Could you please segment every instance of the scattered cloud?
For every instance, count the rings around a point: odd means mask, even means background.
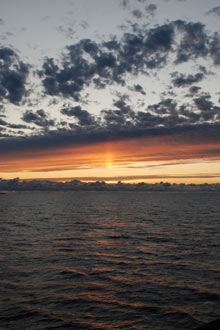
[[[145,11],[152,16],[154,16],[157,9],[157,6],[154,4],[150,4],[145,7]]]
[[[52,127],[55,125],[55,121],[53,120],[49,120],[47,115],[44,110],[41,109],[34,112],[31,110],[26,110],[22,117],[22,120],[27,123],[31,123],[44,128],[49,128],[51,125]]]
[[[220,64],[220,35],[218,31],[213,33],[202,22],[179,19],[169,20],[154,25],[144,22],[144,17],[155,16],[159,6],[146,0],[138,0],[132,3],[128,0],[120,0],[121,8],[128,9],[131,20],[127,22],[126,30],[117,35],[111,35],[95,39],[75,38],[76,23],[72,21],[59,25],[58,30],[71,40],[70,44],[65,46],[59,54],[43,58],[37,69],[24,62],[12,47],[0,47],[0,89],[1,113],[7,111],[8,104],[11,111],[21,111],[20,122],[12,123],[6,117],[0,116],[0,129],[1,133],[0,152],[6,153],[18,150],[46,149],[64,146],[95,144],[110,141],[140,139],[151,136],[163,137],[172,136],[180,142],[179,137],[189,140],[195,139],[198,144],[208,141],[219,141],[220,107],[216,105],[216,96],[205,90],[205,82],[210,74],[209,68],[212,67],[214,77]],[[111,100],[92,113],[85,95],[105,92],[110,89]],[[145,84],[145,78],[158,80],[158,89]],[[42,103],[31,103],[32,95],[41,97]],[[215,7],[206,13],[220,15],[219,7]],[[89,26],[86,21],[81,21],[81,31]],[[210,149],[211,156],[219,154],[219,149]],[[25,136],[17,137],[12,131],[19,130]],[[30,77],[35,81],[30,88]],[[50,16],[45,16],[44,21],[50,20]],[[4,20],[0,18],[0,25],[4,25]],[[48,115],[47,105],[52,109]],[[31,135],[25,132],[32,129]],[[162,91],[159,86],[166,85]],[[117,93],[112,92],[113,88],[117,89]],[[157,93],[158,99],[152,97]],[[25,105],[27,110],[21,109]],[[166,82],[166,73],[169,78]],[[37,93],[33,86],[38,88]]]
[[[123,9],[127,9],[129,5],[129,0],[120,0],[120,5]]]
[[[0,125],[3,126],[7,126],[8,123],[4,120],[0,118]]]
[[[187,74],[180,74],[177,72],[171,73],[172,79],[173,77],[172,82],[175,87],[186,87],[191,85],[195,83],[197,83],[203,80],[204,78],[204,74],[202,73],[198,73],[194,75],[190,74],[186,75]]]
[[[220,6],[216,7],[215,7],[208,11],[206,14],[211,15],[209,14],[213,14],[217,16],[220,16]]]
[[[26,64],[19,60],[18,55],[11,48],[7,47],[0,47],[0,59],[1,63],[0,70],[0,101],[5,102],[11,102],[12,104],[19,105],[24,98],[28,95],[27,83],[27,79],[29,72],[30,65]]]
[[[143,95],[146,95],[146,93],[143,88],[140,84],[136,84],[133,86],[134,87],[130,89],[132,90],[139,93]]]
[[[74,106],[76,107],[69,108],[65,108],[61,109],[61,113],[69,117],[73,117],[77,119],[80,126],[89,126],[95,124],[95,120],[94,118],[88,111],[81,109],[81,106]]]
[[[57,29],[58,29],[58,31],[62,33],[66,38],[70,39],[74,39],[75,37],[75,28],[74,24],[70,24],[72,25],[66,26],[59,25]]]
[[[131,12],[134,18],[135,17],[137,19],[139,19],[143,17],[143,12],[142,11],[138,9],[135,9]]]

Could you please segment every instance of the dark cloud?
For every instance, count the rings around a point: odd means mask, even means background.
[[[0,125],[3,126],[7,126],[8,123],[2,119],[0,117]]]
[[[201,96],[197,98],[196,98],[193,100],[197,108],[202,111],[205,111],[213,109],[213,102],[209,99],[211,99],[211,97],[208,93],[208,95]]]
[[[143,15],[142,11],[138,9],[135,9],[131,12],[132,14],[135,18],[139,19],[143,17]]]
[[[34,112],[31,110],[27,110],[23,115],[21,119],[25,122],[28,123],[32,123],[36,125],[44,128],[48,128],[51,126],[55,126],[55,121],[53,120],[48,119],[48,116],[44,110],[41,109]]]
[[[8,127],[12,129],[25,129],[30,128],[26,125],[18,124],[8,124]]]
[[[191,86],[189,90],[189,91],[193,96],[193,94],[197,94],[199,91],[200,89],[201,91],[201,87],[195,86]]]
[[[145,7],[145,11],[151,15],[152,16],[154,16],[157,9],[157,6],[154,4],[149,4],[149,5]]]
[[[212,37],[210,43],[210,51],[209,51],[215,65],[220,65],[220,35],[219,33],[215,33]]]
[[[158,52],[156,51],[165,52],[170,51],[172,50],[172,46],[174,42],[174,35],[175,37],[173,24],[165,24],[149,30],[147,38],[145,43],[145,47],[147,47],[147,50],[151,52]]]
[[[201,72],[194,75],[190,74],[186,75],[187,74],[180,74],[177,72],[175,72],[170,75],[173,77],[172,82],[175,87],[186,87],[195,83],[197,83],[204,79],[205,76],[203,72],[202,74]]]
[[[181,20],[171,22],[150,28],[133,25],[133,33],[128,32],[124,33],[119,41],[114,37],[107,41],[98,43],[88,39],[83,39],[76,43],[66,47],[61,61],[57,62],[52,58],[46,58],[42,68],[39,73],[44,88],[45,94],[67,98],[71,98],[78,102],[82,100],[81,94],[86,87],[93,86],[98,89],[103,89],[107,86],[114,85],[126,86],[126,75],[136,76],[140,74],[148,75],[150,70],[156,71],[165,66],[170,58],[170,54],[176,54],[176,58],[173,64],[179,64],[190,60],[194,60],[199,57],[204,58],[210,55],[216,65],[220,64],[220,38],[218,34],[211,35],[207,33],[204,25],[200,23],[188,22]],[[181,74],[173,78],[173,82],[176,87],[185,86],[199,82],[204,78],[208,70],[204,67],[195,75],[189,75]]]
[[[85,39],[74,45],[67,47],[67,54],[64,56],[62,68],[57,66],[52,58],[47,58],[44,63],[43,68],[39,73],[40,77],[43,78],[43,85],[47,94],[54,96],[72,97],[75,101],[79,101],[80,97],[80,92],[85,88],[83,87],[88,86],[93,82],[98,88],[117,80],[117,76],[114,77],[114,68],[116,64],[116,59],[112,52],[106,52],[99,47],[96,43],[88,39]],[[84,59],[86,54],[90,56],[90,60]],[[120,83],[119,79],[117,82]]]
[[[137,84],[133,86],[132,90],[139,93],[143,95],[146,95],[146,93],[143,88],[140,84]]]
[[[136,117],[136,123],[137,127],[142,128],[147,128],[156,127],[162,124],[164,124],[164,118],[160,116],[152,114],[148,112],[146,112],[138,111]]]
[[[101,120],[103,127],[108,130],[109,129],[120,129],[120,127],[123,127],[123,129],[129,129],[135,125],[135,119],[136,115],[131,106],[131,105],[128,104],[129,98],[128,94],[118,94],[118,99],[114,100],[113,106],[117,109],[111,110],[102,110],[101,113]]]
[[[74,106],[76,107],[68,108],[63,108],[61,111],[62,114],[67,116],[70,117],[74,117],[78,120],[78,124],[81,126],[88,126],[93,125],[95,124],[95,120],[94,116],[91,115],[88,111],[84,110],[81,109],[81,106]]]
[[[177,102],[170,98],[166,99],[165,99],[156,104],[150,105],[148,108],[148,110],[152,111],[158,114],[162,115],[169,114],[173,114],[171,115],[177,114],[178,110],[177,109]]]
[[[0,25],[4,25],[5,23],[3,19],[1,17],[0,19]]]
[[[28,95],[28,91],[26,88],[26,84],[27,78],[29,71],[29,65],[25,64],[21,61],[19,59],[17,55],[11,48],[7,47],[1,47],[0,50],[0,101],[7,101],[12,103],[16,105],[19,105],[24,97]]]
[[[0,126],[0,136],[2,139],[4,138],[8,139],[6,138],[9,138],[9,134],[5,133],[6,130],[5,127]]]
[[[2,113],[5,111],[5,108],[3,104],[0,104],[0,117],[4,116],[3,115]]]
[[[180,20],[175,21],[175,26],[177,27],[178,31],[182,33],[182,37],[179,45],[177,50],[177,54],[176,63],[181,63],[186,62],[191,59],[195,59],[199,57],[206,57],[209,52],[209,38],[205,30],[205,26],[199,22],[187,22]]]
[[[117,108],[121,110],[120,111],[124,114],[129,114],[133,116],[134,115],[134,111],[130,108],[132,107],[125,102],[128,100],[129,100],[129,96],[126,94],[122,94],[124,95],[119,95],[119,98],[118,99],[114,101],[113,105]]]
[[[217,115],[217,118],[220,112],[220,108],[215,106],[213,102],[211,101],[211,97],[208,93],[207,95],[202,95],[194,99],[193,100],[195,104],[196,108],[200,110],[200,120],[205,121],[212,121],[214,120]]]
[[[163,127],[165,126],[150,127],[130,126],[119,126],[115,125],[112,127],[97,127],[91,130],[85,128],[78,131],[68,130],[45,131],[45,134],[20,137],[13,137],[2,139],[0,139],[0,151],[2,156],[13,151],[22,151],[29,150],[33,152],[38,149],[42,150],[53,147],[58,147],[84,144],[108,141],[112,141],[120,139],[125,139],[156,136],[161,137],[166,136],[175,137],[176,142],[188,141],[188,143],[197,143],[201,144],[205,142],[211,141],[214,143],[220,142],[219,135],[220,125],[219,123],[211,124],[206,123],[204,124],[198,124],[190,125],[186,124],[173,127]],[[216,156],[219,155],[220,151],[216,149]],[[140,121],[142,114],[139,114]],[[161,116],[157,119],[160,120]]]
[[[114,39],[98,44],[88,39],[81,40],[76,44],[67,47],[66,52],[63,57],[61,66],[56,63],[54,59],[48,57],[44,62],[42,70],[39,72],[44,88],[46,94],[73,98],[76,102],[80,100],[80,94],[86,86],[93,84],[97,88],[105,88],[106,85],[116,84],[124,86],[126,82],[124,78],[127,73],[136,75],[140,72],[145,72],[145,68],[155,69],[163,66],[166,62],[166,52],[171,50],[174,39],[174,30],[172,24],[166,24],[150,30],[143,34],[125,33],[122,38],[121,43]]]
[[[194,124],[199,122],[201,118],[200,114],[196,113],[197,112],[192,111],[189,105],[185,105],[185,104],[180,106],[179,113],[180,115],[185,117],[186,118],[188,123]]]
[[[206,14],[211,15],[209,14],[214,14],[215,15],[220,16],[220,5],[219,7],[215,7],[208,11]]]
[[[25,125],[18,124],[14,124],[7,122],[4,120],[0,118],[0,131],[4,130],[5,131],[7,130],[8,133],[11,133],[11,129],[24,129],[29,128]]]
[[[117,129],[128,126],[128,123],[126,119],[126,115],[124,114],[119,110],[102,110],[102,114],[105,126],[106,127],[109,129]]]

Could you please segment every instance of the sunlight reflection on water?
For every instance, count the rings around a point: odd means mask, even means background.
[[[220,267],[219,263],[220,195],[216,193],[140,193],[118,192],[34,192],[30,193],[21,192],[13,194],[1,195],[0,208],[1,219],[0,223],[1,237],[0,253],[1,259],[1,299],[3,303],[3,310],[0,317],[0,323],[3,329],[104,329],[135,329],[140,330],[149,329],[153,330],[166,329],[192,329],[203,322],[217,318],[220,305],[219,290]]]

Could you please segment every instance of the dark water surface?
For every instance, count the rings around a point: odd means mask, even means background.
[[[112,329],[157,330],[167,329],[171,330],[192,329],[201,324],[218,318],[220,314],[220,252],[219,248],[220,236],[220,193],[145,193],[111,192],[20,192],[0,195],[0,329],[75,329],[108,330]]]

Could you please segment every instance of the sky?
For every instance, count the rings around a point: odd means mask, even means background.
[[[155,182],[214,183],[220,182],[220,0],[47,0],[0,0],[0,178],[7,179],[18,177],[22,179],[55,178],[59,179],[104,180],[111,182],[115,180]]]

